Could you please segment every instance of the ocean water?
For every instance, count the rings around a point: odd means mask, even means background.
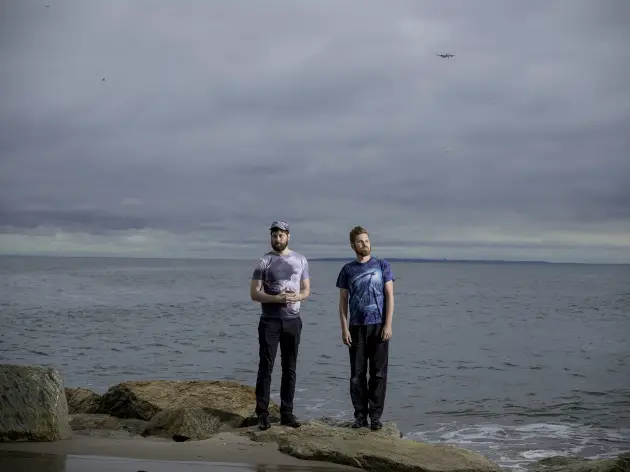
[[[428,442],[453,444],[481,453],[506,468],[521,470],[529,463],[554,454],[608,458],[630,448],[630,265],[607,265],[459,263],[393,263],[396,299],[386,407],[383,420],[394,420],[407,438]],[[67,386],[84,386],[100,393],[119,382],[138,379],[231,379],[254,385],[256,375],[258,306],[247,297],[253,261],[86,258],[0,257],[0,362],[50,364],[60,369]],[[298,365],[296,414],[304,419],[324,416],[351,418],[348,351],[341,342],[335,283],[342,261],[311,261],[312,297],[302,305],[303,333]],[[278,401],[280,369],[278,358],[271,388]]]

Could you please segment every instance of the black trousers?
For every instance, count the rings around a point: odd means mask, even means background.
[[[270,397],[271,377],[278,348],[280,344],[282,373],[280,391],[281,402],[280,409],[282,415],[292,414],[296,380],[296,371],[297,359],[303,321],[299,318],[285,320],[261,318],[258,327],[259,351],[259,362],[256,386],[256,415],[268,414],[269,401]]]
[[[383,411],[386,392],[388,361],[389,341],[383,341],[381,337],[382,331],[382,324],[374,324],[370,325],[356,325],[349,328],[352,340],[349,350],[351,367],[350,394],[356,417],[380,419]],[[369,382],[367,377],[369,367]]]

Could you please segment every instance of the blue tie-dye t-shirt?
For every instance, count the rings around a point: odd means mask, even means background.
[[[336,287],[349,290],[349,325],[363,325],[383,323],[385,311],[385,301],[384,286],[386,282],[395,280],[390,265],[387,261],[371,257],[367,262],[361,263],[355,260],[344,265],[338,276]]]

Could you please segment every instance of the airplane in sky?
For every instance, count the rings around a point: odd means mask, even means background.
[[[446,54],[435,54],[438,56],[442,58],[447,58],[454,57],[454,54],[444,53]]]

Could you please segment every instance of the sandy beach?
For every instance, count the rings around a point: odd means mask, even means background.
[[[275,443],[258,443],[232,433],[222,433],[208,440],[185,442],[176,442],[128,438],[120,439],[76,435],[69,439],[53,442],[32,442],[0,443],[0,469],[16,471],[71,472],[75,470],[106,471],[132,471],[145,470],[153,472],[183,470],[198,471],[207,470],[220,471],[220,467],[226,471],[269,471],[280,470],[280,465],[283,471],[351,471],[360,469],[321,462],[301,460],[279,452]]]

